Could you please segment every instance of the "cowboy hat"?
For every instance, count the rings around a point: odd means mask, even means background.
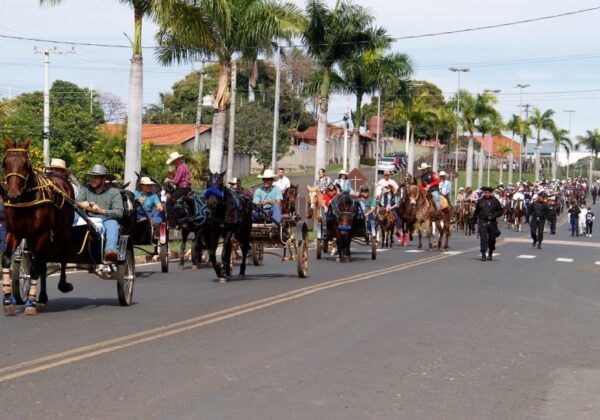
[[[465,188],[464,187],[460,187],[459,190],[460,191],[465,191]]]
[[[493,189],[490,187],[482,187],[481,190],[487,192],[491,192],[489,193],[493,192]]]
[[[262,175],[258,175],[258,178],[265,179],[274,179],[275,177],[274,171],[270,169],[266,169]]]
[[[431,168],[431,167],[428,163],[425,162],[421,163],[421,164],[418,169],[421,170],[423,170]]]
[[[86,175],[93,176],[98,176],[107,177],[110,175],[107,170],[106,167],[100,164],[95,164],[90,171],[86,173]]]
[[[348,175],[348,171],[347,173],[346,171],[342,169],[342,171],[341,169],[338,173],[338,175]]]
[[[235,177],[233,178],[232,179],[232,180],[227,183],[231,185],[239,184],[240,182],[239,178]]]
[[[171,164],[173,162],[178,159],[183,158],[183,156],[178,153],[180,152],[172,152],[171,154],[170,152],[169,158],[166,162],[167,165]]]
[[[155,185],[155,183],[149,177],[143,176],[140,181],[140,185]]]
[[[439,172],[439,176],[441,177],[445,177],[447,175],[446,172],[442,170],[442,171]]]
[[[45,168],[48,169],[62,169],[66,171],[70,171],[69,170],[66,166],[66,162],[62,159],[56,158],[52,158],[50,164]]]

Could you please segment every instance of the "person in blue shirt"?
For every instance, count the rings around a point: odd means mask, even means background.
[[[258,175],[260,179],[261,177],[264,184],[255,190],[253,200],[254,204],[261,206],[264,211],[269,214],[276,223],[281,223],[281,202],[283,198],[281,190],[276,186],[273,185],[275,175],[271,169],[266,169],[262,175]]]
[[[338,178],[334,181],[334,184],[339,187],[338,188],[341,193],[352,193],[351,182],[348,178],[348,174],[345,170],[340,170],[338,174]]]
[[[452,183],[447,178],[445,171],[440,171],[439,173],[440,181],[441,179],[440,186],[440,192],[448,201],[450,204],[450,198],[452,187]]]
[[[138,210],[137,217],[139,221],[147,217],[146,214],[149,216],[152,223],[162,223],[163,219],[163,207],[159,197],[152,189],[157,185],[148,177],[142,177],[139,184],[140,190],[135,190],[135,198],[140,202],[141,206]]]

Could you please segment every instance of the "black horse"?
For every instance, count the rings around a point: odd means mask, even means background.
[[[356,210],[356,204],[349,194],[342,194],[333,200],[330,206],[328,218],[331,222],[332,231],[336,238],[337,252],[338,255],[336,259],[337,262],[351,262],[351,244],[353,235],[356,233],[357,225],[355,222]]]
[[[209,260],[212,264],[220,283],[225,283],[232,273],[230,264],[232,249],[232,236],[240,244],[242,255],[239,277],[240,280],[245,278],[246,259],[250,245],[250,236],[252,225],[252,201],[244,195],[235,193],[224,186],[223,178],[225,173],[213,173],[209,171],[209,178],[207,182],[207,188],[204,193],[204,198],[207,203],[208,217],[206,229],[204,229],[204,237],[209,253]],[[223,248],[221,258],[222,265],[216,262],[216,252],[220,238],[223,238]]]
[[[192,243],[192,250],[191,254],[192,262],[192,269],[199,269],[201,260],[204,230],[208,219],[207,204],[205,200],[195,192],[192,196],[184,196],[177,199],[174,205],[174,213],[176,222],[181,228],[181,246],[180,251],[179,270],[184,268],[186,244],[190,234],[194,232],[194,239]]]

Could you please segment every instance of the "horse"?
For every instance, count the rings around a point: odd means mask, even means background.
[[[521,232],[522,224],[522,220],[524,216],[525,218],[526,212],[524,205],[523,200],[519,199],[516,203],[515,207],[513,211],[514,226],[515,226],[518,232]]]
[[[296,219],[297,216],[296,205],[298,194],[299,184],[293,185],[293,184],[284,192],[282,203],[281,202],[282,215],[288,215],[291,219]]]
[[[200,267],[200,263],[202,254],[202,242],[203,232],[207,219],[206,202],[196,192],[189,196],[183,196],[177,199],[174,205],[173,209],[176,222],[181,228],[181,238],[180,255],[178,267],[181,271],[184,268],[186,244],[190,234],[194,233],[194,238],[191,249],[192,269],[197,271]]]
[[[427,191],[419,189],[416,204],[416,225],[419,236],[418,250],[422,249],[422,235],[425,231],[429,245],[429,251],[432,247],[431,239],[434,222],[440,235],[438,241],[437,249],[441,251],[442,243],[445,238],[444,249],[449,249],[448,245],[450,233],[451,216],[450,207],[437,212],[433,197]]]
[[[207,203],[208,218],[207,227],[204,231],[204,239],[209,252],[209,260],[213,267],[220,283],[226,283],[231,274],[232,236],[240,244],[242,253],[239,277],[240,281],[245,278],[246,259],[250,245],[250,236],[252,225],[252,201],[244,195],[237,195],[224,186],[223,180],[225,173],[212,173],[210,170],[204,197]],[[220,237],[224,238],[220,265],[216,260],[216,252]]]
[[[396,222],[391,210],[380,206],[377,211],[377,225],[381,234],[381,244],[383,248],[392,248],[394,243],[393,235],[395,227]]]
[[[457,220],[457,225],[461,224],[460,225],[466,236],[470,236],[475,232],[475,227],[471,220],[473,214],[475,210],[475,203],[470,200],[463,200],[458,217],[460,217],[460,221]]]
[[[317,186],[313,186],[307,185],[308,194],[308,198],[307,202],[308,206],[306,217],[308,219],[315,217],[315,219],[318,223],[322,223],[323,220],[321,211],[323,202],[323,195]],[[314,214],[316,209],[316,215]]]
[[[46,258],[47,248],[51,243],[59,249],[61,270],[58,288],[63,294],[73,290],[73,286],[66,281],[66,267],[69,255],[71,240],[71,230],[74,218],[74,208],[71,204],[74,199],[73,186],[65,179],[56,175],[47,177],[35,171],[29,158],[28,150],[31,140],[30,135],[19,145],[5,137],[4,142],[7,147],[6,155],[3,162],[7,185],[5,211],[7,231],[6,240],[6,250],[2,258],[3,276],[3,307],[5,315],[16,315],[16,303],[21,303],[13,293],[10,267],[12,254],[24,238],[33,258],[31,270],[31,283],[28,295],[24,302],[24,312],[28,315],[37,315],[37,304],[47,304],[48,298],[46,290],[47,264]],[[40,282],[40,293],[37,297],[37,280],[39,276]]]
[[[351,252],[350,248],[352,240],[354,220],[354,216],[356,207],[354,201],[349,194],[342,194],[331,202],[330,207],[330,211],[328,217],[331,221],[331,225],[333,233],[336,239],[337,249],[337,253],[336,262],[351,262]]]
[[[401,246],[407,246],[408,240],[413,241],[414,226],[416,221],[416,202],[418,191],[418,186],[407,183],[400,188],[400,203],[397,211],[398,211],[401,221],[401,227],[403,239],[402,238]]]

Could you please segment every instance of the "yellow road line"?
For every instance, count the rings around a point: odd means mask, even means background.
[[[133,346],[205,326],[282,303],[293,300],[328,289],[369,279],[376,277],[409,269],[421,265],[449,258],[455,255],[444,254],[430,257],[382,269],[326,282],[255,301],[209,314],[174,323],[114,339],[108,340],[31,360],[5,367],[0,369],[0,383],[5,382],[36,373]],[[469,252],[480,249],[476,247],[462,252]],[[505,241],[499,241],[497,245],[502,245]]]

